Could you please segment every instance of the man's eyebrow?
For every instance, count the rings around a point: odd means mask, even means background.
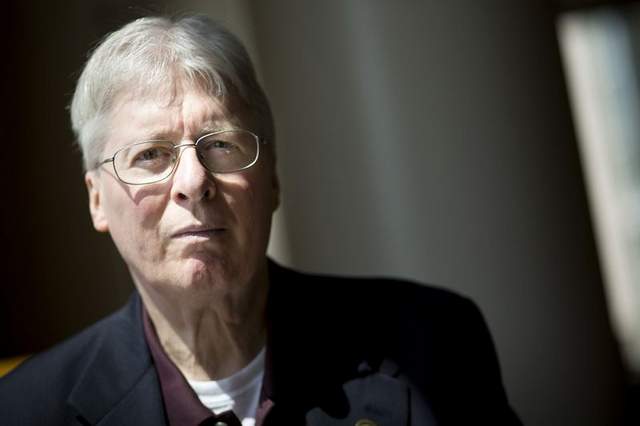
[[[174,141],[176,138],[176,133],[168,128],[160,128],[158,129],[154,129],[142,130],[130,139],[127,143],[134,143],[146,141],[162,140],[165,141]],[[197,130],[197,132],[194,136],[196,138],[207,133],[214,132],[220,130],[237,128],[235,121],[226,117],[219,117],[210,119],[203,123]]]
[[[160,140],[165,140],[172,141],[172,132],[167,129],[160,129],[154,130],[142,131],[133,137],[133,142],[151,141]]]
[[[224,129],[228,129],[236,127],[233,121],[227,118],[220,118],[212,119],[207,121],[203,124],[199,130],[201,134]]]

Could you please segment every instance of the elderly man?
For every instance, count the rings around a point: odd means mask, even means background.
[[[441,290],[399,281],[312,276],[290,271],[268,260],[265,254],[272,215],[279,202],[279,187],[274,165],[274,131],[270,108],[244,48],[234,36],[202,16],[138,19],[107,37],[91,56],[77,84],[71,107],[72,124],[84,156],[90,212],[96,230],[109,233],[130,271],[136,290],[126,307],[43,354],[37,354],[0,382],[0,425],[60,424],[141,425],[401,425],[520,424],[506,399],[492,342],[479,311],[466,299]]]

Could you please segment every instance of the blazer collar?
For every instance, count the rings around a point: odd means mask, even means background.
[[[135,291],[127,304],[115,314],[107,319],[100,326],[102,330],[93,337],[98,341],[89,345],[91,352],[91,360],[70,394],[67,402],[87,421],[91,424],[102,422],[101,424],[164,424],[164,412],[157,378],[143,334],[141,300]]]

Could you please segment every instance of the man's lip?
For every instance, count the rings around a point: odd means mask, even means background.
[[[174,238],[197,236],[204,237],[216,235],[221,233],[225,231],[225,228],[217,227],[187,227],[189,228],[182,229],[171,235]]]

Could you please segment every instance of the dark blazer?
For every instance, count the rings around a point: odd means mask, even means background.
[[[268,355],[268,393],[274,403],[264,425],[354,425],[359,419],[369,419],[380,425],[463,425],[470,424],[519,425],[519,421],[509,406],[502,384],[497,358],[488,330],[478,309],[467,299],[444,290],[395,280],[346,278],[301,274],[270,263]],[[32,357],[0,381],[0,425],[161,425],[167,422],[157,374],[143,335],[141,300],[136,292],[122,309],[46,352]]]

